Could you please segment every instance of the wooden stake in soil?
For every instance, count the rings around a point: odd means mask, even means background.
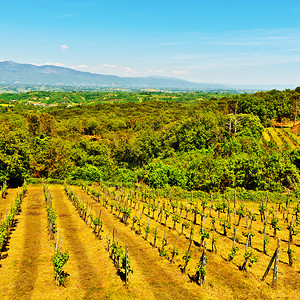
[[[248,245],[250,237],[250,232],[247,237],[246,245],[245,250],[245,259],[243,265],[241,266],[241,270],[246,271],[246,266],[248,259],[247,255],[246,257]]]
[[[293,236],[292,232],[293,220],[294,216],[292,216],[292,219],[290,223],[289,229],[289,233],[288,248],[288,252],[287,250],[289,261],[289,266],[292,266],[293,264],[294,259],[293,254],[293,250],[291,249],[292,237]]]
[[[58,238],[58,229],[57,227],[55,234],[55,242],[54,253],[58,252],[57,251],[57,246],[58,242],[57,244]]]
[[[145,241],[146,239],[147,241],[147,238],[149,230],[149,225],[150,219],[148,216],[148,223],[146,229]]]
[[[236,225],[234,228],[234,236],[232,248],[233,250],[235,245],[237,233]]]
[[[216,242],[215,233],[215,225],[213,222],[213,228],[212,243],[212,252],[218,253],[217,252]]]
[[[263,232],[264,236],[263,245],[263,252],[264,254],[268,253],[266,251],[266,247],[268,240],[267,242],[266,232],[267,218],[268,218],[267,214],[264,220],[264,228]]]
[[[127,286],[128,282],[128,276],[129,272],[128,267],[128,247],[126,244],[125,249],[125,283]]]
[[[136,218],[134,214],[133,219],[132,225],[131,229],[134,230],[135,230],[134,226],[135,222],[135,218]]]
[[[176,252],[176,245],[178,237],[178,231],[177,229],[177,233],[175,241],[173,250],[172,255],[172,257],[170,261],[172,263],[174,259]]]
[[[273,263],[274,261],[273,276],[273,284],[275,284],[277,282],[278,278],[278,265],[279,257],[280,243],[280,239],[278,239],[277,243],[277,247],[274,253],[266,270],[262,278],[262,280],[263,282],[268,274],[269,270],[270,270]]]
[[[190,243],[187,251],[183,257],[183,258],[185,262],[184,267],[182,269],[182,273],[185,273],[186,269],[186,268],[191,257],[190,254],[189,254],[192,242],[192,240],[190,240]]]
[[[205,241],[204,246],[203,252],[200,259],[200,260],[197,265],[196,269],[196,273],[192,278],[193,281],[200,285],[204,284],[206,277],[206,272],[205,268],[207,259],[206,258],[206,243]]]
[[[154,231],[154,238],[153,247],[156,247],[156,243],[157,235],[158,225]]]
[[[165,243],[166,229],[165,229],[163,238],[162,243],[162,247],[160,253],[162,254],[164,250],[165,244]]]

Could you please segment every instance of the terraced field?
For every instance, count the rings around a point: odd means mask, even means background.
[[[82,188],[74,186],[50,185],[48,189],[52,202],[52,207],[57,216],[56,225],[59,229],[60,245],[69,252],[70,258],[63,270],[67,275],[64,287],[55,283],[52,261],[54,255],[53,240],[49,234],[45,199],[42,185],[29,185],[14,224],[10,229],[8,237],[1,249],[1,282],[0,295],[1,299],[234,299],[276,299],[281,298],[298,299],[300,287],[300,262],[294,260],[291,267],[287,251],[290,246],[293,251],[294,256],[300,258],[300,235],[292,235],[293,241],[289,244],[289,227],[291,223],[296,232],[300,230],[299,221],[300,208],[299,203],[286,201],[286,195],[280,205],[266,202],[262,213],[261,206],[257,203],[220,199],[187,199],[177,200],[159,197],[138,189],[120,189],[95,186]],[[113,244],[128,246],[130,265],[134,273],[128,275],[128,284],[124,284],[124,276],[114,263]],[[281,241],[280,246],[278,268],[278,281],[272,286],[272,274],[267,275],[265,282],[261,279],[276,248],[278,237]],[[17,189],[9,189],[6,197],[0,200],[0,211],[3,223],[5,211],[9,210],[17,194]],[[245,252],[256,258],[251,267],[246,264],[246,271],[239,270],[245,261]],[[197,284],[196,276],[197,271],[205,277],[204,284]],[[101,231],[96,230],[95,221],[98,217],[101,221]],[[206,265],[201,267],[203,253],[207,256]],[[230,260],[229,257],[234,247],[236,252]],[[274,234],[274,219],[278,227]],[[264,252],[264,239],[268,242]],[[264,227],[263,217],[267,221]]]
[[[264,132],[262,137],[263,141],[268,142],[272,141],[280,150],[287,149],[299,149],[300,147],[300,137],[296,134],[291,131],[291,128],[282,128],[268,127],[270,128],[266,128]]]

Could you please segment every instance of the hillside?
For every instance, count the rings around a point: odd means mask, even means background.
[[[87,72],[83,72],[72,69],[50,65],[37,66],[30,64],[20,64],[9,61],[0,62],[0,84],[23,84],[46,85],[60,85],[83,86],[117,87],[146,88],[164,88],[187,89],[197,89],[226,88],[224,85],[206,84],[195,83],[175,78],[155,77],[122,77],[111,75],[96,74]]]
[[[289,90],[227,96],[196,93],[103,92],[91,93],[32,92],[23,94],[0,94],[0,213],[4,217],[0,239],[2,298],[61,299],[102,299],[109,295],[113,299],[252,299],[297,298],[300,282],[299,278],[300,182],[300,139],[289,127],[277,128],[273,124],[293,123],[296,91]],[[61,288],[53,275],[58,254],[64,262],[63,253],[68,258],[59,276],[66,288]],[[272,271],[261,281],[274,252],[277,257]],[[15,187],[23,184],[22,193]]]

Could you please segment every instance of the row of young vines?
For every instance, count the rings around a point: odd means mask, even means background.
[[[179,255],[179,250],[176,246],[178,235],[182,236],[190,241],[188,249],[183,252],[181,267],[182,272],[185,272],[187,265],[191,258],[190,249],[192,244],[199,248],[203,248],[204,253],[206,241],[211,241],[211,251],[216,253],[218,237],[226,238],[232,242],[232,247],[226,259],[232,262],[242,245],[246,245],[243,258],[239,265],[240,269],[246,271],[246,267],[250,267],[257,262],[256,251],[260,251],[267,255],[270,238],[274,238],[275,250],[279,253],[276,246],[277,232],[284,228],[287,233],[288,248],[287,252],[290,267],[295,259],[293,246],[293,237],[299,232],[295,229],[300,223],[299,213],[300,209],[299,201],[291,204],[291,198],[287,196],[286,201],[278,204],[269,203],[267,194],[258,207],[253,205],[252,208],[248,208],[248,203],[244,201],[238,201],[236,197],[231,201],[220,196],[215,200],[212,195],[210,199],[186,199],[182,201],[167,199],[161,199],[147,189],[138,189],[126,190],[110,189],[104,186],[98,191],[92,189],[85,185],[84,190],[113,214],[138,234],[143,236],[148,242],[152,233],[150,245],[157,248],[157,240],[162,239],[159,255],[166,257],[173,262],[175,257]],[[168,240],[166,236],[167,232],[176,232],[175,245],[167,250]],[[196,268],[197,272],[204,273],[205,270],[199,271],[205,264],[200,257],[201,264],[197,263]],[[160,237],[158,228],[166,228],[159,230],[164,234]],[[255,222],[262,225],[253,228]],[[211,226],[206,226],[209,218]],[[255,236],[262,236],[260,241]],[[256,246],[252,246],[254,239]],[[272,229],[272,234],[268,228]]]
[[[119,243],[116,234],[117,234],[115,230],[113,230],[113,236],[111,241],[108,232],[107,245],[107,250],[110,254],[110,258],[112,259],[115,266],[121,279],[127,284],[128,283],[129,275],[134,272],[131,267],[131,263],[129,258],[128,249],[128,245],[125,246],[125,250]],[[103,232],[103,223],[101,220],[101,211],[96,215],[89,206],[84,203],[71,189],[65,181],[64,187],[67,195],[69,199],[73,204],[78,212],[81,218],[85,221],[87,225],[93,229],[93,232],[97,238],[102,239],[101,233]]]
[[[1,221],[0,228],[0,247],[1,251],[0,254],[1,254],[3,247],[6,243],[9,236],[11,232],[11,230],[14,226],[16,221],[16,215],[20,214],[21,209],[21,205],[22,201],[27,189],[27,184],[25,180],[24,183],[21,189],[21,192],[17,194],[15,201],[12,205],[10,212],[7,213],[7,210],[5,216]]]
[[[52,205],[52,199],[48,188],[44,183],[43,187],[46,204],[46,208],[48,219],[48,226],[50,238],[53,240],[54,238],[54,256],[52,261],[54,270],[54,275],[57,285],[65,285],[65,280],[68,275],[63,269],[65,265],[69,260],[70,257],[68,251],[63,250],[62,239],[59,234],[59,230],[56,223],[57,214]]]

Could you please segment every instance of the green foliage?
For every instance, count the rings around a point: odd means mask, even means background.
[[[228,256],[229,261],[233,260],[234,256],[238,253],[236,252],[240,249],[237,247],[236,247],[232,248],[232,249]]]
[[[207,231],[203,230],[203,232],[201,229],[200,234],[201,238],[204,240],[205,239],[209,239],[210,235],[211,234]]]
[[[255,255],[254,254],[252,250],[248,251],[246,251],[244,255],[245,259],[248,260],[249,260],[248,266],[251,267],[253,263],[257,262],[257,256]]]
[[[64,285],[65,280],[67,275],[63,270],[63,268],[68,261],[70,256],[69,255],[67,251],[65,252],[59,252],[59,251],[55,253],[53,260],[53,264],[55,276],[55,278],[57,281],[59,285]]]
[[[47,205],[46,209],[48,214],[48,218],[51,223],[54,224],[55,224],[55,221],[57,217],[57,215],[54,209],[48,205]]]
[[[279,219],[278,218],[274,216],[271,221],[271,226],[272,226],[274,230],[281,230],[281,227],[277,224],[279,223]]]
[[[298,232],[296,229],[295,225],[290,225],[292,226],[288,226],[288,230],[290,230],[290,232],[291,236],[295,236],[299,233]]]
[[[187,250],[182,258],[186,263],[190,261],[191,257],[190,253],[189,253]]]
[[[171,185],[171,186],[175,185],[184,187],[186,184],[187,179],[185,176],[184,171],[181,170],[173,166],[171,166],[167,165],[160,161],[156,161],[158,162],[153,162],[147,165],[144,176],[145,180],[149,183],[150,186],[157,188],[162,187],[166,187],[167,185]]]
[[[296,261],[299,259],[294,255],[295,251],[290,248],[287,252],[289,260],[289,265],[292,266],[294,261]]]
[[[160,256],[165,257],[167,256],[168,252],[168,250],[166,249],[162,249],[160,252]]]
[[[294,189],[300,180],[299,173],[300,164],[297,151],[279,153],[271,147],[260,143],[263,127],[272,117],[278,120],[293,116],[293,98],[296,92],[288,90],[282,92],[274,90],[255,94],[229,95],[197,92],[193,93],[141,92],[49,92],[44,91],[19,94],[1,94],[0,99],[8,105],[14,100],[14,106],[0,111],[0,182],[17,185],[27,177],[100,181],[117,181],[132,185],[139,181],[156,188],[180,187],[187,190],[195,190],[209,192],[219,191],[224,192],[229,188],[236,189],[281,191],[285,188]],[[21,103],[60,104],[54,107],[25,105]],[[93,105],[76,105],[85,103],[93,103]],[[67,108],[66,104],[74,105]]]
[[[71,175],[71,178],[75,180],[80,179],[87,181],[98,182],[103,178],[103,174],[100,169],[92,165],[87,165],[84,167],[77,167]]]

